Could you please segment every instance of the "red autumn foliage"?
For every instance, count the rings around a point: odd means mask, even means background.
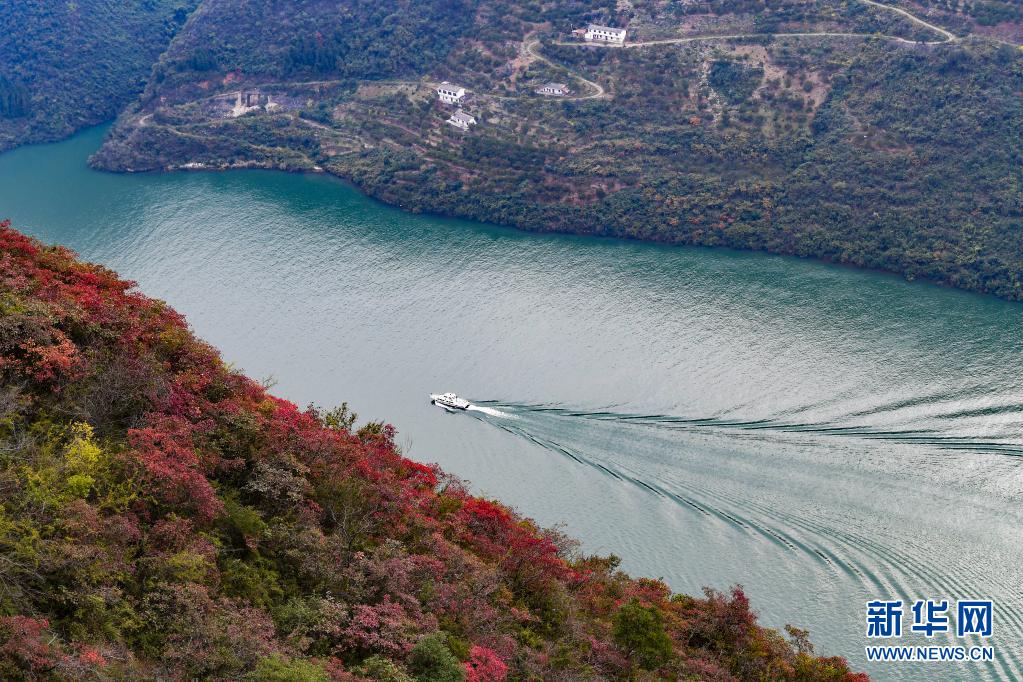
[[[95,649],[91,647],[86,646],[81,649],[78,655],[78,659],[80,663],[88,667],[103,667],[107,665],[107,662],[101,654]]]
[[[470,650],[469,659],[465,664],[466,672],[466,682],[503,682],[507,675],[508,667],[493,650],[475,644]]]
[[[52,638],[48,632],[49,624],[46,619],[37,619],[24,616],[0,617],[0,671],[4,670],[3,662],[13,663],[12,669],[19,670],[31,675],[46,673],[54,669],[65,657],[58,647],[54,646]]]
[[[181,418],[150,415],[151,427],[128,430],[127,438],[132,450],[127,456],[141,466],[140,474],[150,491],[168,508],[192,510],[200,522],[210,522],[222,511],[222,506],[203,470],[192,441],[195,426]]]
[[[146,298],[105,268],[80,262],[66,249],[43,246],[0,223],[0,491],[0,607],[16,615],[0,618],[0,679],[72,679],[100,675],[115,679],[239,679],[270,667],[309,666],[336,680],[363,680],[373,665],[406,674],[417,642],[440,630],[467,682],[499,682],[506,679],[678,679],[688,675],[712,679],[860,681],[841,658],[815,658],[760,625],[742,591],[679,599],[660,581],[633,579],[618,570],[615,558],[576,556],[560,538],[496,502],[475,497],[435,466],[406,459],[396,445],[393,426],[368,425],[359,430],[271,395],[250,379],[227,370],[216,351],[191,335],[183,319],[163,303]],[[612,621],[631,601],[653,610],[671,651],[644,674],[637,671],[642,662],[614,638]],[[65,453],[88,432],[89,456],[71,462]]]

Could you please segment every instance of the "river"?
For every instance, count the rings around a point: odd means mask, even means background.
[[[507,502],[545,525],[560,524],[590,552],[617,553],[631,573],[663,578],[678,592],[743,585],[765,624],[808,627],[820,653],[845,656],[877,679],[1020,679],[1023,675],[1023,523],[1023,305],[873,273],[768,255],[517,232],[468,222],[408,214],[372,201],[334,178],[254,171],[124,176],[92,172],[84,164],[106,130],[98,127],[60,144],[24,148],[0,156],[0,215],[44,241],[62,243],[138,282],[144,293],[169,301],[227,360],[254,377],[275,381],[275,392],[302,405],[350,403],[363,419],[385,419],[397,425],[406,453],[470,480],[474,490]],[[961,599],[994,598],[993,663],[935,664],[869,663],[864,659],[866,599]],[[450,415],[428,403],[427,394],[450,389],[478,403],[484,409]],[[928,643],[963,643],[952,635]],[[925,642],[914,634],[900,643]]]

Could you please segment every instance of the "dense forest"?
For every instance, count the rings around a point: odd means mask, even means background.
[[[471,26],[476,7],[474,0],[402,2],[304,0],[285,2],[278,0],[220,0],[202,3],[190,28],[160,62],[155,73],[155,82],[161,84],[161,94],[176,85],[222,76],[230,72],[276,78],[312,78],[326,76],[384,77],[400,74],[421,73],[428,64],[445,59],[452,46]]]
[[[12,119],[19,118],[27,114],[29,101],[29,93],[27,88],[22,85],[15,83],[0,75],[0,119]]]
[[[25,143],[60,139],[83,127],[112,119],[143,89],[154,63],[187,18],[197,0],[145,0],[138,2],[124,2],[120,0],[77,0],[73,2],[52,2],[48,0],[19,0],[0,3],[0,151]]]
[[[981,26],[993,26],[1007,22],[1023,23],[1023,5],[1013,0],[914,0],[915,4],[930,9],[952,13],[960,13],[977,21]]]
[[[571,0],[545,6],[507,2],[483,3],[478,0],[287,0],[203,0],[192,21],[157,64],[148,96],[186,101],[210,90],[217,83],[229,85],[247,80],[305,81],[415,77],[425,75],[447,60],[463,42],[481,38],[488,41],[514,40],[533,25],[528,21],[554,20],[564,15],[583,16],[592,2],[597,7],[608,0]]]
[[[759,626],[741,589],[695,597],[673,594],[659,581],[631,578],[618,570],[616,557],[584,556],[559,532],[544,530],[496,502],[472,496],[460,481],[431,466],[403,458],[390,425],[357,422],[349,407],[300,409],[226,367],[216,351],[193,337],[183,319],[163,303],[146,298],[113,273],[21,235],[0,223],[0,622],[0,677],[6,680],[237,679],[290,681],[493,682],[520,680],[863,680],[839,658],[816,658],[806,632],[789,627],[789,638]]]

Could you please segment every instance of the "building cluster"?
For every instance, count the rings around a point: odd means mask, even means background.
[[[616,45],[624,45],[626,38],[627,29],[604,26],[590,23],[585,29],[578,29],[572,32],[589,42],[598,42]],[[452,105],[461,105],[465,100],[467,92],[465,88],[447,81],[437,85],[436,91],[439,99],[442,103]],[[477,123],[476,119],[460,107],[447,119],[447,123],[462,130],[467,130]],[[571,91],[566,83],[548,82],[535,90],[537,95],[556,97],[569,95]]]
[[[456,105],[464,102],[466,96],[466,92],[465,88],[451,83],[447,81],[443,81],[436,89],[440,101],[446,104]],[[476,125],[477,121],[473,116],[460,107],[447,119],[447,123],[462,130],[468,130],[472,125]]]

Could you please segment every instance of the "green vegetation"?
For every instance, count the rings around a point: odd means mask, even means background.
[[[1017,237],[1023,212],[1023,50],[981,38],[958,40],[891,10],[857,0],[744,0],[678,7],[637,0],[628,11],[601,0],[575,0],[543,5],[481,0],[463,6],[345,3],[341,30],[334,5],[305,0],[301,12],[273,14],[274,7],[239,7],[237,0],[205,0],[162,59],[142,105],[125,113],[92,164],[111,170],[254,167],[331,172],[351,180],[376,198],[414,210],[466,217],[538,231],[559,231],[773,251],[877,268],[1015,299],[1023,298],[1023,250]],[[671,40],[680,34],[837,33],[831,36],[764,36],[612,49],[575,45],[568,31],[589,21],[630,26],[630,40]],[[445,78],[470,88],[465,107],[480,123],[464,134],[444,123],[453,109],[438,103],[430,85]],[[267,93],[276,104],[237,116],[232,107],[239,87]],[[569,83],[571,98],[543,98],[532,91],[547,80]]]
[[[73,2],[52,2],[48,0],[18,0],[0,3],[0,151],[25,143],[60,139],[84,127],[112,119],[142,90],[153,65],[187,17],[197,0],[144,0],[136,3],[119,0],[77,0]]]
[[[330,682],[330,677],[322,666],[302,659],[288,660],[278,655],[261,659],[245,680],[251,682]]]
[[[972,4],[968,10],[971,16],[975,18],[980,25],[987,26],[993,26],[1003,23],[1023,23],[1023,8],[1017,3],[1004,0],[981,0]]]
[[[764,71],[762,67],[756,67],[732,60],[716,60],[710,64],[708,80],[711,87],[726,98],[732,104],[740,104],[750,98],[763,81]]]
[[[792,640],[758,625],[741,588],[697,598],[674,595],[659,581],[634,579],[617,570],[618,559],[584,556],[560,533],[543,529],[496,502],[472,496],[463,483],[436,468],[403,457],[392,426],[372,422],[355,430],[351,410],[300,409],[226,367],[217,352],[191,335],[184,320],[164,303],[144,297],[105,268],[82,263],[65,249],[44,246],[0,224],[0,680],[249,680],[288,682],[491,682],[537,680],[729,679],[804,682],[863,682],[842,659],[812,656],[805,632],[793,629]]]
[[[465,671],[458,659],[449,650],[446,643],[446,637],[438,633],[422,638],[412,650],[409,659],[409,670],[418,682],[463,682],[465,675]]]
[[[1023,298],[1023,244],[1018,237],[1023,226],[1023,100],[1018,95],[1023,84],[1023,52],[1004,47],[946,48],[932,53],[891,54],[875,48],[869,58],[856,61],[834,82],[835,92],[813,121],[815,144],[790,179],[779,205],[780,224],[795,224],[792,249],[800,254],[817,255],[862,266],[892,270],[1017,299]]]
[[[21,85],[12,82],[0,74],[0,119],[6,118],[9,119],[19,118],[27,114],[29,102],[29,94],[28,89]]]
[[[670,658],[672,651],[672,640],[665,631],[661,616],[657,609],[644,607],[637,599],[622,606],[613,619],[613,635],[616,642],[625,650],[635,655],[643,668],[650,670],[657,669]]]
[[[328,35],[301,37],[293,43],[283,63],[285,76],[308,73],[320,75],[337,75],[372,79],[425,72],[431,65],[445,60],[453,45],[472,28],[472,16],[477,4],[468,0],[426,0],[404,3],[396,7],[377,2],[355,3],[345,22]]]
[[[154,74],[154,82],[160,85],[161,94],[233,72],[257,77],[302,79],[359,77],[374,78],[421,73],[429,64],[444,60],[453,45],[470,28],[475,6],[474,0],[437,0],[389,2],[358,0],[342,4],[320,0],[302,0],[287,3],[240,0],[220,0],[203,3],[192,26],[161,60]]]
[[[972,2],[961,2],[957,0],[914,0],[914,4],[931,10],[953,14],[960,14],[976,21],[981,26],[994,26],[1005,23],[1023,24],[1023,5],[1013,0],[976,0]]]

